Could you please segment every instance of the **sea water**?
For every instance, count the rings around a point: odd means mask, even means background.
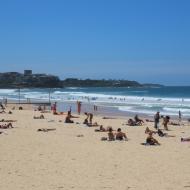
[[[89,104],[105,107],[113,108],[123,112],[137,113],[146,114],[152,116],[155,112],[160,111],[164,115],[178,116],[179,109],[184,117],[190,117],[190,87],[169,87],[147,88],[126,88],[128,87],[121,88],[105,87],[77,88],[73,88],[53,89],[20,89],[20,93],[18,89],[0,89],[0,99],[2,100],[6,98],[10,100],[18,101],[19,97],[21,101],[27,100],[34,101],[49,101],[53,102],[55,101],[60,103],[65,102],[73,102],[80,101]]]

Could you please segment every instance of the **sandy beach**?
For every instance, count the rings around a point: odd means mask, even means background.
[[[94,132],[95,127],[85,127],[82,123],[86,115],[81,115],[80,118],[74,118],[75,124],[64,124],[65,115],[54,115],[51,113],[44,113],[45,119],[33,119],[33,116],[40,116],[40,111],[33,111],[33,106],[19,110],[12,110],[13,114],[9,114],[5,113],[0,115],[0,119],[6,119],[17,120],[17,122],[13,122],[13,129],[1,129],[4,133],[0,134],[0,177],[1,175],[0,186],[0,190],[57,190],[61,189],[66,190],[74,189],[79,190],[97,190],[102,189],[133,190],[175,190],[190,189],[190,142],[181,142],[180,137],[190,137],[190,126],[186,121],[184,126],[169,126],[170,131],[168,133],[177,137],[170,138],[154,136],[161,144],[161,146],[144,146],[140,144],[145,142],[147,136],[144,132],[147,126],[153,130],[153,123],[149,123],[145,122],[143,126],[134,127],[123,125],[129,118],[117,116],[113,119],[102,119],[103,115],[94,116],[93,121],[103,125],[104,127],[111,126],[116,130],[120,127],[127,135],[129,141],[116,141],[112,142],[106,141],[101,141],[101,137],[107,137],[107,132]],[[56,128],[56,130],[47,132],[36,132],[40,128]]]

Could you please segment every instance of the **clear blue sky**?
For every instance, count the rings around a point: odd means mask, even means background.
[[[190,0],[0,0],[0,72],[13,71],[21,72],[25,69],[31,69],[36,73],[48,73],[57,75],[61,78],[73,77],[82,78],[95,78],[100,79],[104,78],[136,80],[140,82],[148,82],[159,83],[169,85],[190,85]]]

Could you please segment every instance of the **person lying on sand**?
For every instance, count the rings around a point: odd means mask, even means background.
[[[40,132],[44,132],[53,131],[57,129],[55,128],[51,128],[49,129],[45,128],[41,128],[36,131]]]
[[[136,122],[132,119],[130,119],[129,118],[128,123],[127,125],[132,126],[136,126]]]
[[[117,131],[116,135],[115,133],[116,139],[117,140],[127,140],[127,137],[125,133],[121,131],[121,128],[118,128]]]
[[[39,116],[34,116],[33,119],[45,119],[44,115],[42,114]]]
[[[168,133],[163,133],[161,129],[157,129],[159,130],[157,132],[160,137],[177,137],[173,135],[168,135]]]
[[[111,117],[104,117],[101,119],[115,119],[117,118]]]
[[[99,129],[95,129],[95,132],[108,132],[110,128],[112,129],[112,127],[111,127],[104,128],[103,125],[102,126],[101,124]],[[112,131],[113,131],[114,130],[112,130]]]
[[[65,113],[63,112],[53,112],[53,115],[65,115]]]
[[[0,122],[17,122],[17,120],[7,120],[4,119],[0,120]]]
[[[149,122],[155,122],[152,120],[147,119],[144,121]]]
[[[159,129],[156,131],[151,130],[147,127],[145,131],[146,134],[153,133],[151,134],[156,134],[157,132],[158,136],[163,137],[176,137],[173,135],[168,135],[167,133],[163,133],[161,129]]]
[[[190,141],[190,137],[186,138],[181,138],[181,142]]]
[[[138,115],[134,115],[136,116],[134,118],[136,125],[141,125],[145,122],[143,120],[138,117]]]
[[[0,125],[0,128],[3,129],[13,128],[12,123],[7,123],[9,124]]]
[[[93,123],[89,123],[87,119],[85,119],[83,123],[84,124],[88,126],[89,127],[96,127],[100,126],[97,122]]]
[[[154,138],[153,137],[153,133],[151,132],[150,131],[146,140],[146,144],[149,145],[162,145]]]

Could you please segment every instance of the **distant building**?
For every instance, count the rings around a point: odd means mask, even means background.
[[[32,70],[24,70],[24,76],[32,75]]]

